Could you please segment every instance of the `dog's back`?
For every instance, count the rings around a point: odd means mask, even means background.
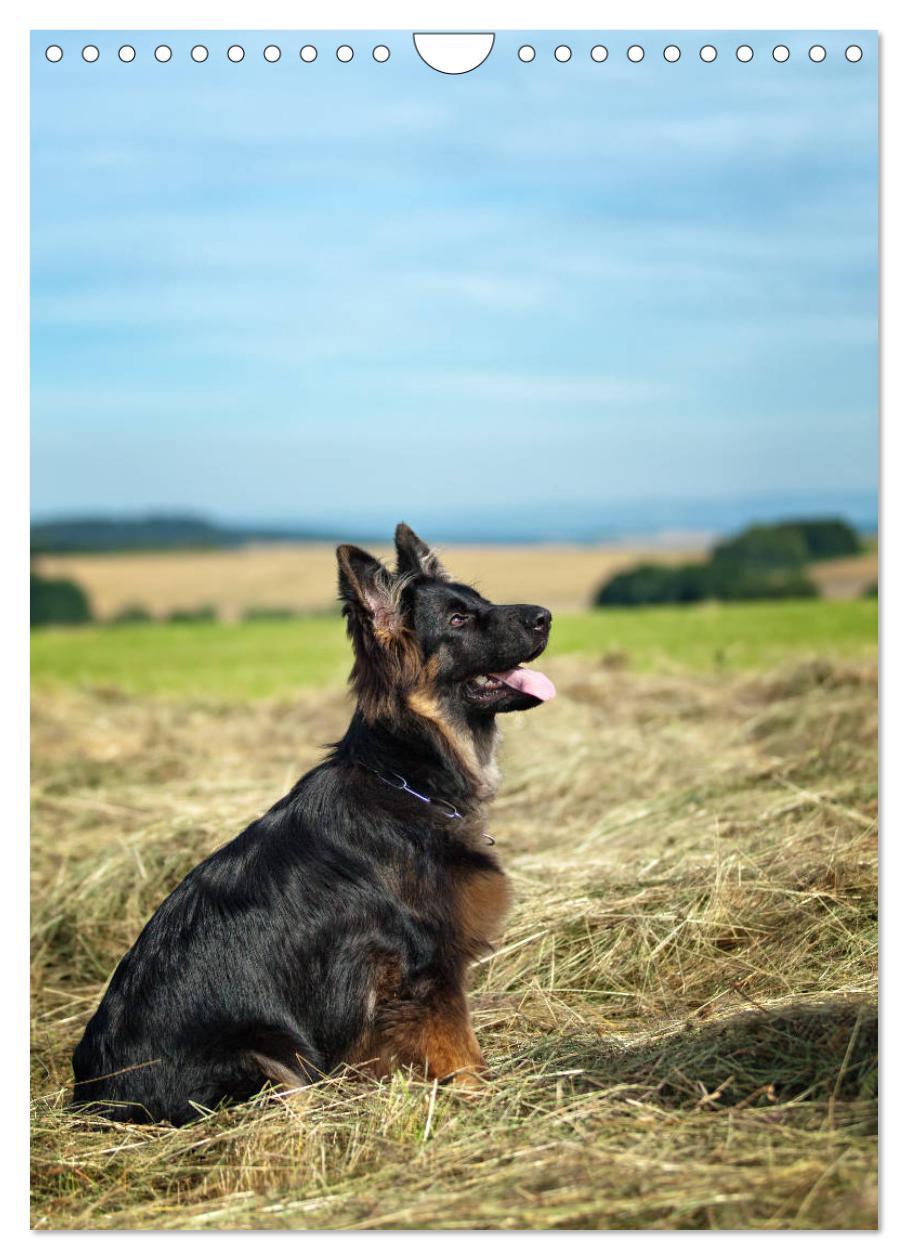
[[[338,770],[325,767],[302,780],[292,795],[193,870],[158,909],[118,968],[72,1059],[76,1080],[73,1101],[117,1119],[185,1121],[229,1098],[238,1101],[252,1096],[269,1080],[297,1086],[326,1071],[356,1038],[367,998],[369,934],[360,925],[381,920],[390,928],[394,917],[378,892],[382,885],[378,855],[350,851],[337,827],[341,802],[336,800]]]

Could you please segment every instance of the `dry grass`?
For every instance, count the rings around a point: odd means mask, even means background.
[[[349,1075],[205,1117],[185,1129],[87,1126],[61,1110],[69,1080],[68,1057],[114,963],[167,889],[195,862],[270,803],[340,730],[347,703],[338,693],[305,693],[296,702],[194,703],[69,690],[37,694],[34,728],[34,1222],[38,1228],[462,1228],[874,1228],[876,1218],[875,895],[875,677],[870,666],[803,662],[767,676],[716,680],[638,675],[563,658],[550,663],[561,693],[554,706],[507,720],[504,788],[490,825],[515,884],[516,908],[498,953],[475,969],[475,1021],[496,1076],[479,1107],[403,1075],[378,1087]]]

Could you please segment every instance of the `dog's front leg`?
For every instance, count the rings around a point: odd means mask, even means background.
[[[423,1064],[429,1078],[449,1083],[459,1090],[474,1092],[482,1088],[482,1077],[488,1069],[470,1022],[466,1001],[461,999],[462,1011],[443,1015],[433,1012],[422,1031]]]
[[[448,990],[434,993],[425,999],[399,1002],[382,1012],[379,1020],[382,1059],[425,1071],[429,1079],[436,1079],[467,1091],[475,1091],[481,1088],[486,1065],[471,1025],[466,998],[461,991]]]

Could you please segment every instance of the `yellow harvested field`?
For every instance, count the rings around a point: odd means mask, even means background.
[[[878,571],[878,556],[875,550],[858,555],[838,558],[819,562],[811,567],[811,575],[820,587],[825,597],[829,599],[847,599],[858,598],[866,594],[868,587],[877,581]]]
[[[97,617],[108,618],[129,605],[140,605],[159,618],[175,610],[214,604],[220,616],[231,621],[248,608],[284,608],[308,613],[333,607],[336,578],[334,547],[327,544],[248,546],[233,551],[195,551],[41,557],[36,566],[43,575],[73,578],[87,591]],[[698,557],[699,552],[627,546],[488,546],[440,546],[445,563],[458,579],[475,584],[495,602],[540,602],[562,612],[587,608],[598,586],[615,572],[648,559],[671,562]]]
[[[235,550],[186,551],[42,556],[35,563],[42,575],[72,578],[88,592],[96,616],[106,620],[129,606],[140,605],[155,617],[212,604],[222,620],[236,620],[249,608],[314,612],[333,607],[336,578],[334,547],[327,544],[254,545]],[[654,544],[599,546],[443,546],[439,548],[451,572],[459,579],[471,583],[496,602],[539,602],[560,612],[588,609],[598,587],[614,573],[646,561],[673,563],[703,559],[706,547],[668,547]],[[870,553],[818,563],[809,570],[826,598],[858,598],[877,577],[877,554]]]

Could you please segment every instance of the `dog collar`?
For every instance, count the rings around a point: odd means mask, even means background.
[[[393,782],[373,768],[372,772],[383,783],[388,787],[405,792],[426,804],[435,806],[444,810],[446,817],[453,819],[461,819],[465,816],[450,803],[439,798],[432,798],[421,793],[409,785],[404,777],[397,772],[391,771],[399,782]],[[481,833],[490,845],[495,845],[495,839],[486,833]]]

